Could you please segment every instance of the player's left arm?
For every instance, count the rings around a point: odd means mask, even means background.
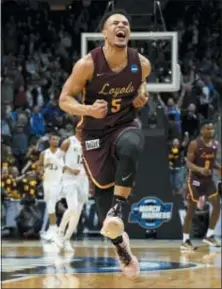
[[[133,100],[133,106],[136,108],[140,108],[144,106],[148,101],[149,94],[147,89],[147,85],[146,78],[150,75],[151,69],[151,65],[148,59],[142,55],[140,53],[139,55],[142,71],[142,83],[139,88],[137,97]]]
[[[222,176],[222,167],[220,163],[218,163],[215,159],[214,166],[213,168],[219,171],[221,176]],[[216,141],[217,148],[218,150],[219,145],[218,141],[217,143]]]

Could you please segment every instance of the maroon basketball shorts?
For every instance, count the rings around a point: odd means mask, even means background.
[[[212,179],[200,179],[192,178],[194,179],[190,179],[187,184],[187,199],[191,199],[194,202],[198,202],[199,198],[199,197],[204,196],[208,197],[206,198],[211,198],[217,195],[218,193],[216,186],[216,185]]]
[[[122,127],[104,134],[105,133],[92,136],[82,134],[83,136],[82,141],[83,157],[83,161],[87,174],[90,179],[98,188],[102,189],[106,189],[114,186],[115,182],[115,177],[116,171],[117,161],[115,153],[115,147],[118,139],[122,133],[128,130],[140,129],[132,124],[131,126]]]

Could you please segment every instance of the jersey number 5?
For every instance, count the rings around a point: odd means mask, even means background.
[[[116,113],[116,112],[120,111],[121,107],[121,100],[123,99],[119,98],[113,98],[112,101],[111,106],[112,104],[111,111],[112,113]]]

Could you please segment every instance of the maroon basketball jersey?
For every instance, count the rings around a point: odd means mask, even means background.
[[[212,141],[210,145],[211,146],[206,146],[202,139],[200,138],[199,138],[195,141],[197,141],[197,150],[194,162],[195,165],[201,167],[205,167],[211,170],[213,170],[217,152],[217,145],[215,141]],[[210,177],[205,177],[202,175],[193,172],[192,175],[192,176],[196,176],[199,178],[208,178]]]
[[[83,133],[95,133],[95,131],[100,132],[108,130],[114,126],[119,126],[130,123],[135,119],[135,110],[132,105],[132,101],[137,95],[138,89],[142,82],[142,73],[140,61],[137,51],[131,48],[128,48],[128,64],[121,72],[113,72],[110,68],[105,58],[102,47],[99,47],[91,51],[91,55],[94,63],[94,74],[92,80],[87,84],[85,92],[83,96],[83,103],[90,105],[94,103],[96,99],[105,99],[108,103],[108,113],[104,119],[96,119],[88,116],[84,116],[78,127],[82,130]]]

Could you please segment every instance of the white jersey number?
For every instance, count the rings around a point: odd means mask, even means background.
[[[57,170],[58,170],[58,167],[56,165],[49,163],[47,165],[46,163],[45,169],[52,170],[52,171]]]
[[[81,155],[77,155],[77,164],[82,164],[83,162],[83,156]]]

